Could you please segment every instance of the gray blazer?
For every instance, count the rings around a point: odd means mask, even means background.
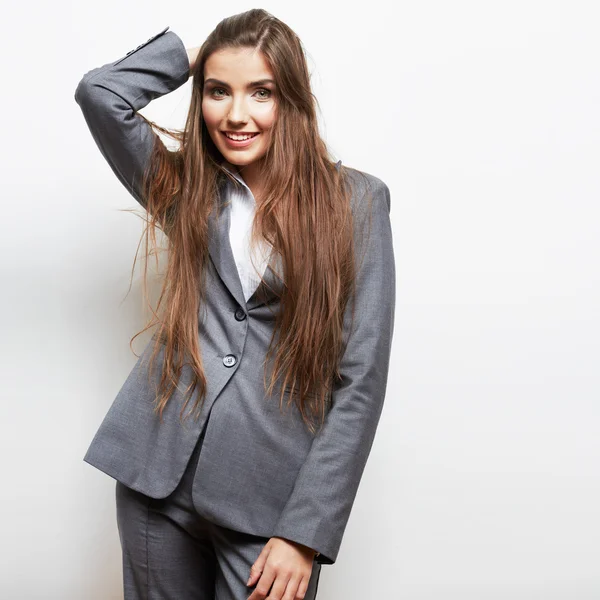
[[[390,191],[384,182],[372,175],[348,168],[353,191],[352,208],[356,232],[364,230],[369,217],[364,196],[368,188],[373,194],[371,233],[356,249],[364,259],[358,274],[355,323],[350,333],[350,309],[344,317],[346,347],[340,367],[344,379],[334,388],[325,424],[315,436],[308,432],[294,403],[282,415],[277,395],[267,398],[262,381],[263,363],[278,307],[278,299],[263,286],[246,303],[229,241],[229,211],[226,205],[219,220],[213,211],[209,242],[211,259],[206,276],[207,306],[199,315],[199,335],[208,388],[200,419],[180,423],[179,414],[192,371],[185,365],[178,390],[166,405],[163,424],[153,413],[152,404],[161,369],[155,368],[151,384],[147,380],[148,361],[155,338],[147,345],[117,395],[85,454],[84,460],[129,487],[154,498],[165,498],[176,488],[205,424],[204,438],[193,486],[193,502],[199,514],[222,526],[264,537],[278,536],[298,542],[321,552],[316,560],[322,564],[334,564],[375,435],[386,392],[395,311],[395,266],[390,211]],[[143,207],[140,191],[141,176],[156,135],[135,111],[186,83],[190,75],[187,52],[181,39],[167,27],[121,58],[85,73],[74,93],[95,142],[116,176]],[[273,258],[263,277],[277,289],[278,262]],[[162,364],[163,350],[157,356],[157,365]]]

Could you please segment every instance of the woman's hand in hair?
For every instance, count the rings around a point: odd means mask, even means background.
[[[316,552],[306,546],[283,538],[273,537],[266,544],[251,568],[250,578],[247,583],[248,586],[257,586],[247,600],[263,600],[267,597],[271,600],[295,600],[299,598],[304,598],[312,572]]]
[[[197,47],[193,48],[190,48],[186,49],[188,56],[190,67],[190,75],[192,74],[191,73],[194,69],[197,58],[200,48],[201,47]]]

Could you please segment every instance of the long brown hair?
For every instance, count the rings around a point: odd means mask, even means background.
[[[194,408],[198,415],[206,394],[206,378],[203,369],[198,331],[198,315],[206,296],[202,276],[208,261],[208,221],[225,179],[234,179],[223,167],[223,158],[208,133],[202,113],[205,62],[213,52],[226,48],[248,47],[261,51],[271,68],[276,82],[277,114],[270,145],[263,159],[267,166],[251,232],[251,244],[265,239],[281,258],[283,283],[279,297],[280,304],[265,364],[274,357],[270,383],[263,379],[269,396],[279,378],[283,377],[280,406],[287,391],[294,399],[305,423],[314,432],[313,417],[324,421],[335,380],[341,378],[338,367],[344,349],[343,330],[345,306],[353,295],[356,269],[350,187],[346,183],[346,167],[337,168],[318,130],[316,106],[302,43],[287,25],[262,9],[254,9],[222,20],[201,46],[193,72],[191,104],[184,131],[170,130],[148,121],[154,128],[180,141],[179,151],[169,151],[157,136],[142,187],[146,204],[146,265],[143,284],[146,291],[148,257],[155,252],[157,227],[168,237],[168,260],[163,287],[150,323],[131,340],[158,323],[159,328],[151,361],[164,344],[164,361],[154,409],[160,416],[177,386],[186,357],[194,373],[180,417],[197,386],[198,392]]]

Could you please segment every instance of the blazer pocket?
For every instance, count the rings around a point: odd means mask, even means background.
[[[170,26],[168,26],[160,32],[150,38],[145,42],[141,44],[137,47],[133,49],[126,53],[126,55],[114,62],[112,66],[116,66],[126,58],[148,44],[165,33],[166,33]]]

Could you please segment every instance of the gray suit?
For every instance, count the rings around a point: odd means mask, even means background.
[[[199,313],[199,333],[208,388],[200,419],[181,425],[179,415],[185,390],[191,379],[191,370],[185,366],[179,388],[167,404],[162,425],[152,412],[152,402],[160,373],[156,368],[150,385],[147,380],[148,361],[154,339],[148,345],[123,384],[83,459],[132,489],[156,499],[166,498],[178,485],[205,424],[205,436],[193,480],[194,506],[198,513],[214,523],[239,531],[267,537],[278,536],[299,542],[321,553],[316,560],[322,564],[334,564],[372,444],[385,397],[394,322],[395,296],[395,268],[388,187],[378,177],[347,168],[353,189],[352,205],[359,257],[364,257],[358,276],[354,330],[350,336],[350,303],[344,322],[347,345],[340,367],[344,380],[334,388],[325,425],[315,437],[307,431],[293,402],[286,414],[280,413],[278,395],[266,399],[262,380],[264,359],[278,306],[277,297],[261,286],[246,303],[228,237],[229,211],[226,205],[219,220],[213,212],[209,244],[211,257],[206,278],[208,306]],[[94,140],[115,174],[142,206],[140,191],[141,174],[151,151],[154,133],[135,112],[154,99],[183,85],[189,78],[188,57],[182,40],[167,28],[121,58],[84,74],[74,93]],[[273,258],[264,275],[271,285],[278,287],[275,272],[281,273],[281,265]],[[374,194],[370,237],[359,235],[368,228],[369,216],[364,194],[369,190]],[[162,364],[163,350],[157,356],[157,365]]]

